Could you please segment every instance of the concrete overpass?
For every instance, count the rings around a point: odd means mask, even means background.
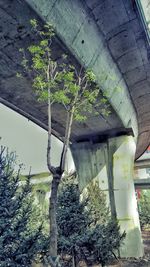
[[[68,53],[73,64],[80,65],[84,65],[85,68],[89,67],[95,74],[97,78],[97,82],[103,92],[107,93],[107,97],[111,105],[111,114],[108,118],[101,115],[97,117],[91,115],[83,125],[74,122],[71,139],[73,143],[72,150],[80,181],[83,180],[81,187],[84,187],[89,180],[100,174],[104,166],[107,165],[107,173],[109,190],[114,183],[116,190],[115,197],[112,191],[110,195],[111,208],[113,209],[113,202],[116,202],[117,216],[123,229],[127,230],[127,235],[126,244],[122,251],[122,255],[127,256],[133,256],[137,257],[142,255],[142,250],[134,189],[132,177],[132,173],[134,158],[138,158],[145,150],[149,144],[150,134],[150,123],[149,119],[150,111],[150,95],[149,91],[150,73],[150,63],[148,55],[149,48],[148,39],[138,11],[137,1],[125,0],[107,0],[103,1],[93,0],[79,0],[73,1],[61,0],[0,0],[1,23],[0,56],[1,61],[0,70],[0,92],[1,102],[19,112],[43,127],[47,128],[47,123],[46,106],[37,102],[31,87],[31,82],[28,76],[24,76],[23,80],[19,81],[16,77],[16,72],[21,70],[21,60],[19,52],[20,47],[28,47],[29,43],[35,41],[35,36],[32,36],[29,21],[33,17],[37,18],[40,22],[46,21],[51,22],[56,29],[57,37],[53,46],[53,53],[56,60],[64,50]],[[55,105],[53,111],[53,118],[52,125],[54,130],[54,134],[62,138],[64,133],[65,113],[61,106]],[[104,82],[102,78],[105,73],[109,75],[109,79]],[[121,198],[125,204],[123,209],[118,203]],[[131,234],[133,237],[131,241]],[[136,139],[137,143],[135,148]]]
[[[144,190],[150,189],[150,181],[149,174],[145,170],[150,168],[150,159],[148,155],[150,154],[144,154],[140,159],[135,162],[134,167],[135,172],[134,183],[135,189],[146,189]],[[141,173],[138,171],[142,170],[145,171]]]
[[[1,0],[0,6],[1,14],[1,75],[1,92],[0,97],[13,104],[27,115],[32,116],[40,122],[46,125],[47,118],[44,105],[36,102],[31,89],[31,83],[25,76],[23,84],[15,78],[16,71],[20,68],[20,56],[18,50],[21,47],[25,47],[34,39],[30,32],[29,19],[37,16],[33,10],[25,3],[27,2],[39,14],[42,19],[50,20],[56,28],[57,33],[63,42],[57,39],[55,47],[57,51],[56,56],[58,58],[62,50],[67,49],[73,55],[72,60],[92,69],[97,76],[97,79],[104,91],[108,90],[108,95],[113,111],[109,118],[100,117],[96,118],[92,118],[83,125],[74,124],[72,139],[79,137],[86,134],[102,133],[107,130],[123,128],[132,128],[135,136],[138,137],[138,141],[136,151],[136,158],[140,156],[149,144],[149,122],[148,117],[150,112],[149,103],[149,71],[150,65],[148,57],[148,43],[146,39],[145,33],[139,17],[135,2],[130,0],[126,1],[77,1],[73,4],[66,1],[47,1],[35,1],[30,0],[26,1],[20,0]],[[58,134],[62,136],[64,131],[64,113],[61,117],[62,112],[58,112],[57,106],[53,115],[53,128]],[[101,83],[101,76],[105,73],[109,74],[114,80],[109,80],[104,84]]]
[[[134,180],[134,184],[136,189],[146,189],[144,190],[150,189],[150,178],[146,178],[144,179],[138,179]]]

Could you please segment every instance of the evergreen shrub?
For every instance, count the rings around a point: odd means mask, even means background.
[[[33,261],[46,249],[47,243],[47,239],[43,233],[43,227],[41,222],[40,213],[38,212],[38,208],[33,205],[34,200],[31,191],[30,179],[29,178],[22,184],[20,177],[20,168],[17,172],[14,171],[15,165],[15,153],[10,153],[3,147],[1,147],[0,154],[0,221],[0,266],[3,267],[11,266],[12,267],[30,267]]]

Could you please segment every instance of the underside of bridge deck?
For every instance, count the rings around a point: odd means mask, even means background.
[[[111,114],[108,118],[100,115],[98,117],[90,116],[84,124],[74,123],[72,134],[72,141],[80,137],[86,135],[100,135],[104,132],[109,132],[118,133],[120,129],[132,128],[135,135],[137,134],[136,129],[136,114],[138,122],[138,140],[136,158],[142,154],[149,144],[150,136],[150,122],[149,118],[150,112],[150,62],[148,58],[148,46],[144,30],[140,21],[136,6],[134,1],[128,0],[108,1],[89,0],[83,1],[49,1],[48,8],[46,0],[1,0],[0,3],[0,64],[0,94],[1,102],[7,105],[28,117],[43,127],[47,128],[47,120],[46,105],[42,103],[38,103],[32,89],[31,82],[27,74],[21,81],[16,77],[16,73],[21,70],[21,56],[18,49],[22,47],[27,48],[31,42],[36,41],[34,36],[32,35],[29,20],[36,17],[42,24],[42,20],[50,20],[56,28],[59,37],[55,39],[53,47],[53,54],[56,59],[60,58],[61,53],[65,51],[69,56],[69,60],[78,67],[81,64],[92,69],[97,76],[100,71],[99,66],[105,65],[104,71],[108,70],[110,75],[115,73],[114,89],[116,84],[123,88],[123,92],[117,93],[112,90],[109,98],[111,105]],[[53,119],[52,124],[55,134],[62,138],[64,134],[65,113],[61,106],[55,105],[53,109]],[[88,50],[88,59],[86,54],[82,53]],[[98,44],[93,43],[98,40]]]
[[[0,101],[4,104],[18,112],[43,127],[47,129],[47,105],[44,103],[39,103],[36,99],[36,97],[32,89],[31,81],[28,75],[23,75],[23,79],[18,79],[16,76],[17,72],[22,72],[22,68],[21,63],[22,59],[19,50],[21,48],[27,49],[30,44],[37,41],[37,37],[32,35],[31,30],[30,19],[35,18],[42,24],[41,20],[37,15],[24,1],[10,0],[2,0],[0,3],[0,23],[1,27],[0,50]],[[94,134],[113,129],[122,129],[123,124],[114,110],[110,106],[111,112],[109,118],[101,115],[97,116],[91,115],[86,122],[82,124],[74,122],[72,132],[72,140],[74,140],[81,135]],[[52,106],[52,121],[53,133],[60,138],[64,136],[66,117],[66,113],[62,106],[57,104]],[[52,53],[54,58],[59,60],[61,54],[66,53],[68,56],[68,60],[78,68],[81,67],[75,58],[60,40],[57,36],[53,42]]]

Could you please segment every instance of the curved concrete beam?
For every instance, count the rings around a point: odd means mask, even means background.
[[[100,32],[97,26],[96,22],[93,17],[89,12],[88,8],[83,2],[78,0],[74,1],[72,0],[68,1],[46,0],[26,0],[27,3],[31,5],[34,10],[39,14],[42,19],[53,24],[59,37],[60,37],[73,54],[79,61],[82,64],[87,68],[90,68],[95,74],[99,85],[101,89],[106,95],[114,109],[117,113],[123,123],[124,127],[132,127],[135,137],[137,137],[138,133],[136,114],[133,104],[126,85],[120,72],[111,56],[104,38],[102,32]],[[108,78],[105,82],[104,75],[108,75]]]
[[[98,81],[102,90],[106,92],[110,102],[115,109],[109,117],[97,117],[92,116],[82,125],[74,122],[72,134],[72,141],[84,134],[103,134],[103,131],[118,129],[124,127],[133,128],[135,136],[137,136],[137,126],[136,113],[138,121],[138,139],[136,157],[137,158],[142,154],[149,144],[150,136],[150,120],[148,119],[150,114],[150,95],[149,91],[150,83],[150,60],[148,59],[146,37],[136,10],[136,1],[126,0],[106,0],[102,1],[96,0],[75,1],[43,0],[33,0],[20,1],[2,0],[0,4],[1,26],[0,53],[0,97],[4,99],[35,118],[46,125],[47,119],[46,105],[42,103],[38,103],[32,89],[32,85],[30,80],[26,75],[21,82],[16,77],[16,72],[20,70],[21,57],[19,53],[19,47],[27,48],[29,44],[36,39],[31,33],[30,19],[34,17],[40,21],[40,18],[37,13],[45,20],[49,19],[56,27],[58,34],[64,42],[56,40],[54,44],[55,49],[55,58],[59,57],[62,52],[65,48],[64,43],[65,43],[75,57],[81,63],[86,67],[90,66],[96,74]],[[52,125],[54,130],[62,136],[64,135],[64,127],[66,115],[60,106],[56,105],[53,110],[53,120]],[[107,72],[110,78],[107,82],[101,82]],[[76,61],[71,57],[73,63]],[[31,5],[27,5],[26,1]],[[119,113],[119,117],[115,114]],[[30,6],[34,7],[31,10]]]
[[[0,92],[1,102],[6,100],[8,106],[29,118],[38,124],[47,125],[47,104],[42,102],[37,101],[35,93],[32,89],[32,82],[27,73],[23,72],[23,77],[19,80],[16,76],[16,72],[22,72],[21,62],[22,58],[19,49],[23,47],[26,50],[29,45],[34,42],[37,42],[38,37],[34,35],[31,30],[30,19],[36,18],[41,25],[43,22],[34,10],[30,8],[25,1],[12,0],[1,0],[0,3],[1,27],[0,50]],[[123,128],[123,124],[113,109],[109,107],[112,112],[109,116],[102,116],[100,113],[98,117],[91,113],[85,123],[73,122],[71,140],[75,140],[82,135],[88,134],[92,135],[101,134],[105,131],[108,131]],[[59,136],[63,137],[65,132],[66,114],[65,109],[60,105],[57,104],[52,106],[52,128]],[[56,36],[52,45],[52,52],[53,56],[57,61],[63,53],[67,53],[69,62],[78,67],[79,63],[75,59],[69,52],[62,41],[60,41]]]
[[[150,66],[149,49],[145,34],[145,30],[142,24],[135,1],[125,0],[106,0],[102,1],[96,0],[75,1],[41,0],[26,0],[45,21],[51,21],[55,26],[58,34],[79,61],[87,67],[92,68],[95,73],[101,86],[101,75],[103,71],[109,73],[114,79],[114,81],[110,81],[111,85],[108,83],[103,84],[103,91],[109,90],[109,97],[110,101],[122,120],[125,126],[129,123],[133,128],[136,135],[137,131],[136,113],[138,121],[138,140],[136,154],[136,160],[145,151],[149,144],[150,136],[150,123],[147,119],[150,113],[150,105],[149,107],[150,97],[149,91],[150,83]],[[118,87],[124,88],[120,94],[114,88],[120,83],[122,85]],[[133,104],[129,105],[131,96]],[[129,95],[127,92],[126,84],[129,90]]]

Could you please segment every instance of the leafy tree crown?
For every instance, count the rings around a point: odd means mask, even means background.
[[[100,89],[96,83],[96,78],[94,74],[90,69],[85,71],[83,67],[77,68],[70,64],[68,64],[68,59],[67,55],[62,55],[61,59],[55,60],[52,54],[52,50],[51,48],[54,36],[55,35],[54,30],[51,24],[46,24],[41,30],[35,19],[31,20],[31,21],[32,28],[34,33],[39,37],[39,41],[35,44],[28,47],[28,51],[31,57],[31,60],[29,59],[28,54],[24,49],[20,49],[20,51],[23,55],[22,65],[23,65],[25,72],[29,72],[33,80],[33,86],[40,101],[45,101],[49,100],[51,104],[56,103],[62,104],[67,112],[73,112],[73,116],[75,120],[79,121],[83,121],[87,119],[87,114],[92,112],[93,114],[97,115],[101,114],[105,115],[109,115],[110,112],[108,106],[107,100],[105,96],[100,95]],[[17,76],[21,76],[18,73]]]

